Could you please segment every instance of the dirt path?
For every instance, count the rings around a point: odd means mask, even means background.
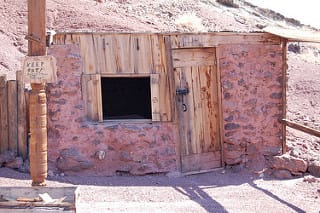
[[[320,179],[306,177],[288,180],[275,180],[267,178],[260,178],[246,170],[228,169],[204,174],[173,178],[162,175],[154,175],[134,177],[128,176],[106,177],[89,177],[61,176],[48,178],[48,186],[60,187],[74,185],[80,186],[80,201],[77,206],[78,212],[180,212],[303,212],[318,213],[320,210]],[[0,168],[0,186],[19,186],[23,187],[30,186],[31,181],[28,174],[24,174],[5,168]]]

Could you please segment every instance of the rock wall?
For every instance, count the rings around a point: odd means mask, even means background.
[[[252,165],[264,162],[264,156],[275,155],[281,153],[281,139],[282,131],[280,121],[282,117],[282,67],[283,63],[282,58],[282,49],[280,45],[266,45],[225,45],[219,46],[220,52],[219,62],[220,66],[222,91],[222,101],[224,136],[224,151],[226,164],[240,164]]]
[[[166,172],[176,170],[176,155],[175,144],[178,139],[177,127],[174,123],[132,124],[111,123],[107,122],[103,123],[88,121],[86,118],[81,90],[81,82],[82,60],[80,56],[80,48],[76,45],[54,45],[49,50],[49,54],[55,56],[57,60],[58,70],[58,83],[47,85],[48,113],[48,155],[49,169],[54,172],[63,172],[67,174],[88,175],[113,175],[119,172],[135,174],[142,174],[162,172]]]

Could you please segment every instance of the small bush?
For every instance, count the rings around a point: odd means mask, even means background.
[[[202,23],[202,19],[197,16],[196,15],[192,13],[188,13],[180,16],[176,19],[175,24],[176,24],[178,28],[182,28],[186,30],[186,31],[195,32],[204,32],[206,31],[205,28]]]

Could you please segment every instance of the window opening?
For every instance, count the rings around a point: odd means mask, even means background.
[[[103,119],[106,120],[136,119],[152,119],[151,108],[151,100],[150,81],[150,77],[101,77],[101,84],[103,112]]]

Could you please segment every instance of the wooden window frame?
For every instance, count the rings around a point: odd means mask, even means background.
[[[85,113],[88,119],[93,121],[104,122],[116,122],[145,123],[156,122],[160,121],[160,114],[159,91],[159,74],[149,73],[142,73],[138,74],[106,74],[108,75],[102,74],[82,74],[82,89],[83,99],[85,102]],[[121,119],[103,120],[103,105],[102,101],[101,80],[104,77],[117,77],[121,78],[122,77],[133,78],[146,77],[150,77],[151,109],[151,119]]]

